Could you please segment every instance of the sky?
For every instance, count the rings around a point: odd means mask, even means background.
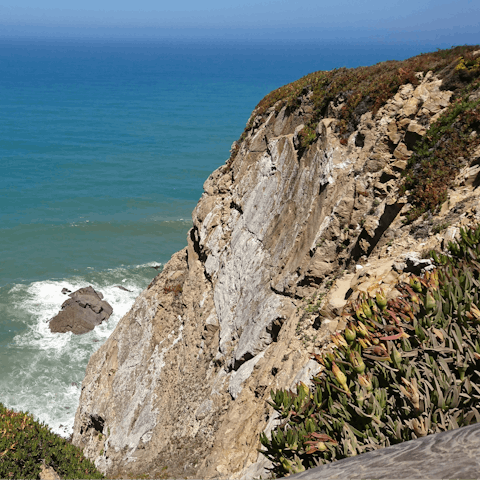
[[[480,43],[480,0],[435,1],[419,0],[327,0],[81,0],[2,0],[0,7],[0,36],[28,36],[133,37],[137,38],[160,37],[208,37],[256,39],[287,41],[298,39],[335,40],[355,39],[359,41],[381,40],[385,42],[414,41],[453,44]]]

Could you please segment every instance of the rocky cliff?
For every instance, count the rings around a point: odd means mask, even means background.
[[[312,74],[267,96],[253,113],[240,140],[233,145],[230,159],[207,179],[201,199],[195,209],[187,247],[176,254],[138,299],[107,341],[92,357],[88,365],[75,422],[73,441],[103,471],[111,475],[138,475],[209,478],[251,478],[264,474],[265,460],[258,453],[260,433],[271,429],[275,419],[266,401],[272,388],[287,388],[302,380],[306,382],[318,369],[310,354],[329,342],[330,333],[342,328],[341,311],[348,297],[377,283],[393,283],[405,269],[420,269],[430,262],[422,254],[453,237],[460,225],[477,221],[479,215],[478,192],[480,165],[478,102],[480,98],[478,78],[480,52],[477,47],[463,47],[400,62],[388,62],[372,67]],[[430,173],[423,159],[434,151],[440,160],[448,154],[453,157]],[[450,148],[448,138],[461,133],[461,141]],[[444,125],[444,130],[433,131],[434,125]]]

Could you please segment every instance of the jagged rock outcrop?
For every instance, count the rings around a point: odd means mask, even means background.
[[[109,318],[113,312],[111,305],[103,299],[103,295],[95,290],[90,286],[79,289],[67,296],[71,297],[63,303],[61,307],[61,311],[49,321],[50,330],[54,333],[64,333],[70,331],[77,335],[89,332]],[[68,293],[69,290],[63,288],[62,293]]]
[[[332,101],[315,129],[313,142],[305,149],[302,138],[314,114],[313,91],[305,88],[294,107],[273,105],[263,113],[253,112],[245,138],[233,147],[235,155],[206,180],[202,197],[195,210],[187,247],[175,255],[134,304],[107,342],[90,358],[75,421],[73,441],[106,473],[116,475],[149,473],[151,477],[166,473],[171,476],[250,478],[264,474],[265,460],[258,453],[260,432],[270,429],[276,420],[266,402],[271,388],[288,388],[301,380],[307,382],[319,365],[310,360],[311,353],[328,342],[329,334],[342,326],[339,315],[348,296],[379,282],[394,282],[410,258],[419,258],[428,247],[440,247],[446,232],[431,235],[433,226],[449,224],[453,236],[458,225],[477,218],[476,166],[470,160],[462,172],[463,184],[451,192],[450,201],[437,216],[405,225],[401,216],[411,207],[400,189],[400,178],[415,145],[451,103],[453,92],[432,72],[417,73],[418,85],[406,83],[374,114],[364,104],[346,140],[338,131],[346,94]]]

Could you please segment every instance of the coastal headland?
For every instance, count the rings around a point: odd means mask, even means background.
[[[253,112],[240,139],[232,145],[230,158],[205,181],[203,194],[193,212],[187,247],[176,253],[124,316],[109,339],[89,360],[75,421],[73,441],[107,476],[139,476],[183,478],[256,478],[267,475],[268,459],[258,452],[261,433],[268,433],[279,423],[268,401],[271,390],[291,388],[320,372],[320,364],[311,358],[329,344],[332,333],[345,329],[342,313],[347,301],[377,285],[393,285],[407,271],[420,273],[428,264],[424,254],[433,249],[443,251],[447,242],[457,237],[460,228],[475,225],[479,218],[480,159],[478,109],[480,98],[480,46],[465,46],[425,54],[403,61],[383,62],[373,66],[313,73],[266,96]]]
[[[206,180],[203,194],[194,211],[187,247],[175,255],[141,295],[105,344],[90,359],[75,420],[73,440],[103,473],[120,475],[128,473],[158,475],[167,467],[169,474],[197,478],[252,478],[267,474],[268,460],[258,452],[260,433],[268,433],[278,422],[268,402],[271,389],[292,388],[301,381],[307,383],[321,368],[311,357],[330,341],[331,333],[345,328],[341,312],[352,292],[366,291],[373,283],[393,284],[416,263],[420,274],[422,255],[432,249],[440,249],[457,235],[459,228],[478,222],[478,164],[480,153],[475,121],[461,147],[463,154],[449,144],[449,137],[458,142],[454,121],[450,121],[452,107],[464,101],[475,111],[479,98],[479,47],[459,47],[418,56],[401,62],[384,62],[373,66],[313,73],[266,96],[254,110],[240,139],[233,144],[229,160]],[[439,163],[433,171],[420,158],[433,148]],[[437,122],[444,124],[442,141],[427,145]]]

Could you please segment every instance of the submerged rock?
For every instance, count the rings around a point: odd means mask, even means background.
[[[129,290],[126,288],[120,285],[116,285],[115,287],[120,289],[120,290],[128,292],[132,292],[133,291]]]
[[[103,295],[92,288],[94,287],[88,286],[80,289],[70,294],[70,298],[63,303],[60,312],[50,320],[49,324],[50,330],[54,333],[64,333],[70,331],[76,334],[81,334],[86,333],[94,329],[98,325],[109,318],[113,311],[111,305],[103,299]]]

